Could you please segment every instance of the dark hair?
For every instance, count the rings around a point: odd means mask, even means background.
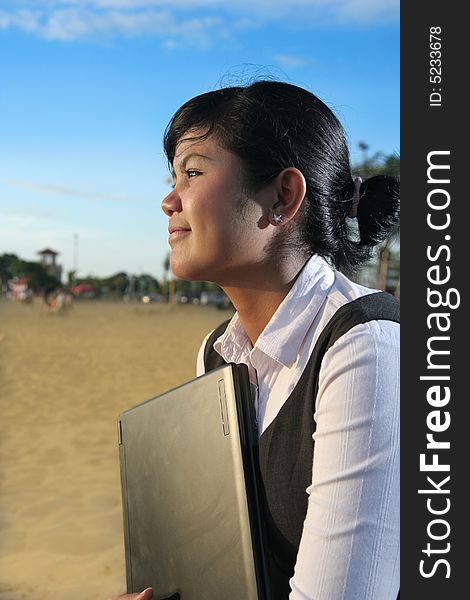
[[[297,239],[291,241],[310,253],[316,253],[330,260],[336,268],[350,272],[370,257],[374,246],[385,239],[399,217],[399,183],[394,177],[383,175],[375,176],[363,182],[360,189],[360,200],[357,213],[358,231],[354,231],[351,219],[347,219],[352,206],[354,183],[351,172],[349,154],[342,126],[331,110],[311,92],[288,83],[262,80],[246,86],[229,87],[202,94],[190,100],[178,109],[165,131],[164,142],[165,153],[171,167],[175,155],[177,143],[190,129],[203,129],[203,134],[193,139],[204,139],[214,134],[221,146],[238,156],[244,166],[247,187],[253,191],[259,190],[286,167],[297,167],[303,174],[307,184],[306,197],[301,207]]]

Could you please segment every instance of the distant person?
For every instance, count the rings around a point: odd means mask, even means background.
[[[53,306],[56,289],[56,286],[50,286],[46,288],[45,288],[43,292],[43,309],[49,312]]]
[[[63,287],[56,287],[48,287],[44,292],[43,301],[44,299],[43,309],[47,312],[53,313],[54,312],[63,312],[67,308],[71,306],[73,298],[71,294],[65,291]]]
[[[273,81],[259,81],[245,87],[231,87],[203,94],[188,101],[174,115],[165,134],[164,148],[173,172],[173,188],[161,204],[169,220],[172,272],[181,279],[213,281],[224,290],[237,312],[205,337],[197,359],[197,375],[228,362],[248,364],[257,418],[264,518],[267,529],[272,600],[395,600],[399,592],[399,344],[398,299],[358,285],[347,276],[365,262],[399,219],[399,185],[395,178],[383,175],[363,181],[353,175],[343,129],[331,110],[311,92],[290,84]],[[146,600],[153,596],[150,590],[120,598]]]

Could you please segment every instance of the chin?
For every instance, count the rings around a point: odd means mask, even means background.
[[[170,257],[170,266],[172,272],[177,278],[190,281],[208,281],[205,277],[206,271],[188,261],[175,260],[171,254]]]

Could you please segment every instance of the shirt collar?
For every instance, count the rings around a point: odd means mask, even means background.
[[[245,363],[252,354],[260,352],[281,364],[287,367],[291,367],[297,359],[303,341],[310,327],[334,282],[335,276],[333,270],[321,256],[314,255],[309,258],[300,271],[292,287],[262,332],[253,346],[240,321],[237,312],[232,318],[224,333],[215,341],[213,347],[222,356],[226,362]]]

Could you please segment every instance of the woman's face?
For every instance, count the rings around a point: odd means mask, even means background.
[[[249,196],[243,189],[242,164],[238,157],[220,146],[214,137],[199,141],[188,139],[197,135],[199,131],[190,131],[182,137],[177,146],[173,166],[173,189],[163,200],[162,209],[169,218],[169,242],[171,249],[170,265],[174,274],[182,279],[212,281],[221,285],[233,285],[255,277],[266,257],[267,245],[272,234],[268,219],[269,203],[268,189]]]

